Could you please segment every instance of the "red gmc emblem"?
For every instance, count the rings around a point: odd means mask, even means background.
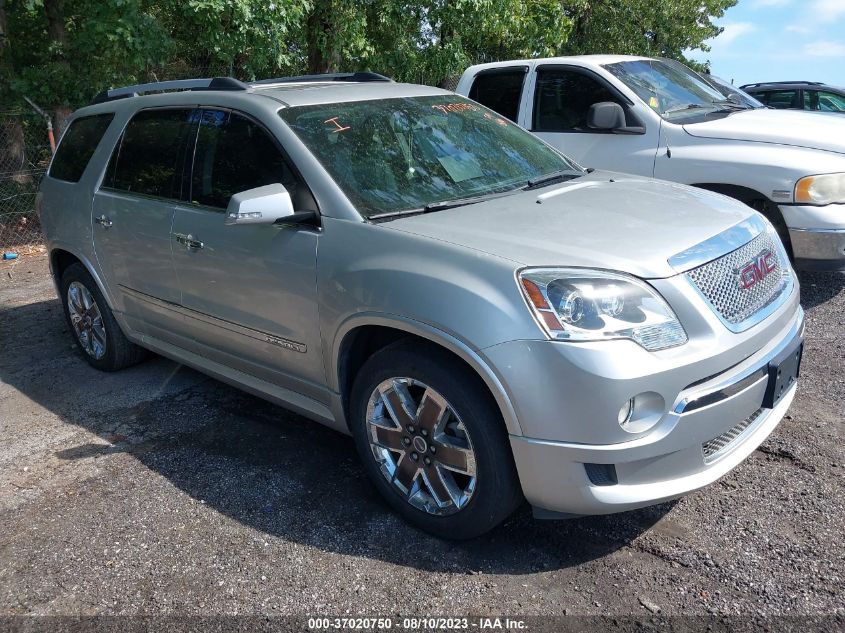
[[[755,258],[738,269],[737,273],[737,277],[740,284],[744,289],[748,289],[764,279],[772,272],[778,268],[778,261],[774,254],[768,250],[763,250]]]

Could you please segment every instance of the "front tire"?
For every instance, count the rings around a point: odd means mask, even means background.
[[[357,449],[370,479],[387,501],[407,522],[440,538],[469,539],[485,533],[507,518],[523,500],[501,415],[485,384],[476,374],[449,354],[437,348],[400,342],[378,352],[368,359],[356,378],[351,392],[350,422]]]
[[[767,200],[762,200],[758,199],[747,203],[751,207],[762,214],[771,222],[783,244],[790,261],[794,262],[794,257],[789,230],[781,213],[777,206]]]
[[[66,320],[86,361],[95,368],[105,371],[115,371],[140,362],[146,355],[146,351],[128,340],[122,332],[109,307],[92,276],[80,263],[69,265],[62,275],[60,289]]]

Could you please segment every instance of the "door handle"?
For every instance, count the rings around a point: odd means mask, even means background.
[[[94,219],[96,223],[102,225],[105,229],[110,227],[114,224],[107,216],[103,215]]]
[[[173,235],[177,242],[185,246],[188,250],[199,249],[205,248],[203,242],[195,239],[191,234],[182,234],[178,233]]]

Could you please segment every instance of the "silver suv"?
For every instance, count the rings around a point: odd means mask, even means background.
[[[107,372],[129,366],[152,350],[353,436],[366,472],[390,505],[409,522],[440,537],[467,538],[491,529],[526,499],[545,518],[617,512],[673,499],[710,483],[740,463],[774,430],[794,397],[802,347],[803,319],[796,278],[774,229],[760,214],[729,198],[690,187],[620,174],[584,170],[539,139],[494,112],[450,92],[357,74],[242,83],[228,78],[159,83],[108,91],[74,115],[42,186],[39,203],[53,274],[74,336],[88,363]]]

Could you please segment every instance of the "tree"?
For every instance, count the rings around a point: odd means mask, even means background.
[[[594,52],[633,53],[683,58],[684,50],[707,49],[705,41],[721,32],[712,22],[737,0],[463,0],[0,0],[0,74],[0,102],[21,104],[23,94],[52,109],[59,123],[71,109],[87,102],[98,91],[109,86],[187,76],[230,74],[244,80],[286,74],[367,69],[383,72],[401,80],[435,84],[459,73],[469,64],[491,60]]]
[[[310,13],[307,34],[309,70],[313,72],[367,68],[387,73],[401,80],[432,83],[459,72],[472,63],[510,57],[522,57],[556,54],[568,35],[570,21],[563,13],[557,0],[366,0],[354,2],[347,0],[316,0]]]
[[[565,54],[611,53],[669,57],[688,63],[684,55],[685,51],[697,49],[709,51],[705,41],[718,35],[723,30],[713,23],[713,19],[722,17],[725,11],[736,4],[737,0],[607,0],[562,0],[563,11],[573,22],[573,30],[563,48]]]
[[[159,20],[172,40],[173,48],[170,64],[213,74],[223,73],[247,80],[263,77],[279,69],[302,69],[302,51],[297,41],[311,3],[306,0],[164,0],[156,3]]]
[[[139,76],[152,59],[161,56],[165,49],[166,36],[146,5],[139,0],[6,0],[8,43],[3,69],[4,79],[0,88],[0,101],[20,103],[24,95],[53,110],[54,122],[61,129],[63,121],[72,109],[90,100],[94,93],[111,83],[129,81]]]

